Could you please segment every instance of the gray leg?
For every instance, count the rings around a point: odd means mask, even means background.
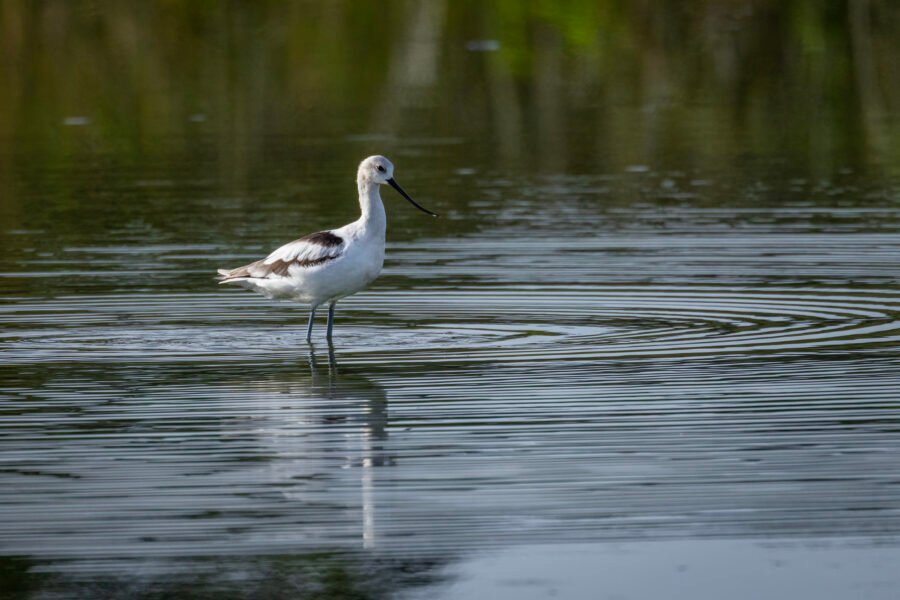
[[[318,371],[318,367],[314,347],[311,343],[309,346],[309,351],[308,360],[311,374],[316,375]]]
[[[334,319],[334,314],[336,302],[332,302],[329,306],[328,318],[327,325],[327,332],[326,336],[328,340],[332,340],[332,335]]]
[[[317,306],[312,306],[310,310],[306,339],[307,343],[311,342],[311,335],[313,327],[316,310]]]
[[[337,365],[334,346],[331,339],[329,337],[328,342],[329,373],[333,375],[337,375]]]

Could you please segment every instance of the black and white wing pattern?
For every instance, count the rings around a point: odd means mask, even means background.
[[[332,231],[324,231],[311,234],[284,245],[274,251],[266,258],[244,266],[229,270],[225,269],[219,270],[221,284],[238,279],[266,279],[276,277],[289,277],[292,269],[301,269],[314,267],[339,258],[347,247],[344,239]]]

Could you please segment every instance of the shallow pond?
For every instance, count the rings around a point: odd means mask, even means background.
[[[328,115],[343,126],[286,124],[288,133],[272,133],[270,124],[245,131],[216,109],[182,114],[186,130],[103,133],[100,118],[76,111],[36,133],[14,130],[4,138],[0,240],[0,573],[9,587],[32,595],[122,596],[197,594],[269,597],[613,597],[662,597],[678,585],[697,598],[799,597],[817,585],[816,598],[896,598],[900,519],[900,233],[900,178],[887,155],[861,155],[858,145],[799,157],[787,148],[731,139],[733,121],[688,103],[662,108],[636,101],[582,104],[575,92],[553,100],[540,84],[523,96],[521,128],[512,134],[488,104],[470,110],[498,129],[479,137],[480,118],[447,123],[434,115],[461,110],[454,94],[419,96],[408,117],[391,109],[408,83],[388,85],[370,123]],[[377,151],[392,157],[405,190],[443,217],[430,220],[386,189],[389,242],[385,272],[372,288],[340,303],[333,348],[320,321],[311,347],[304,342],[306,310],[215,285],[215,268],[241,265],[304,233],[347,223],[357,215],[353,177],[358,160]],[[609,108],[635,132],[604,131],[633,145],[602,147],[580,126]],[[444,60],[493,60],[491,43],[451,30]],[[847,116],[829,114],[805,125],[818,134]],[[568,65],[552,44],[533,58],[537,73],[548,56]],[[494,71],[457,84],[503,84]],[[657,122],[689,116],[679,133]],[[396,119],[399,134],[384,134],[384,120]],[[563,122],[528,117],[555,112]]]

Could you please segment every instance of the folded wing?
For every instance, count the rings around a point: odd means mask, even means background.
[[[275,250],[266,258],[235,269],[219,269],[220,283],[252,278],[265,279],[280,277],[288,277],[300,270],[316,267],[337,259],[343,254],[346,246],[345,240],[331,231],[312,233]]]

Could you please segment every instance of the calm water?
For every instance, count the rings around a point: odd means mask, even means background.
[[[361,77],[368,96],[341,99],[321,120],[244,120],[266,106],[315,112],[365,70],[343,55],[326,55],[337,73],[322,81],[304,71],[296,81],[314,97],[268,94],[290,89],[289,62],[260,61],[282,50],[278,14],[233,14],[235,24],[258,19],[262,30],[222,35],[276,74],[260,83],[234,55],[197,58],[199,66],[231,65],[237,82],[215,103],[203,77],[163,109],[159,97],[134,113],[134,97],[88,86],[70,97],[63,67],[49,68],[34,54],[17,73],[42,103],[5,101],[24,120],[1,122],[0,170],[0,582],[25,598],[98,597],[527,598],[670,597],[674,588],[694,598],[897,598],[900,551],[900,182],[896,82],[880,78],[878,65],[898,63],[886,29],[859,34],[859,15],[837,19],[839,33],[876,54],[871,74],[857,64],[834,96],[851,98],[806,117],[804,98],[767,91],[773,122],[737,111],[727,89],[702,100],[666,95],[611,98],[600,92],[630,75],[582,76],[576,90],[546,74],[574,72],[591,50],[573,51],[564,22],[525,12],[537,49],[524,60],[488,15],[477,32],[466,29],[467,9],[436,4],[388,4],[402,34],[372,50],[381,76]],[[390,156],[400,184],[442,219],[426,218],[386,189],[389,246],[385,272],[372,288],[339,304],[334,348],[324,343],[322,320],[311,348],[304,343],[306,309],[215,285],[215,268],[243,264],[300,235],[356,219],[355,163],[375,151]],[[107,16],[53,7],[17,16],[34,40],[61,18],[68,43],[40,51],[60,59],[70,45],[93,67],[111,52],[89,40],[137,34],[122,24],[149,18],[136,8]],[[662,79],[653,49],[634,57],[652,92]],[[332,18],[358,57],[372,40],[353,41],[354,21],[336,8]],[[197,25],[196,46],[219,37]],[[866,84],[884,93],[875,113]],[[71,24],[104,22],[103,35]],[[165,76],[150,68],[138,81]]]

